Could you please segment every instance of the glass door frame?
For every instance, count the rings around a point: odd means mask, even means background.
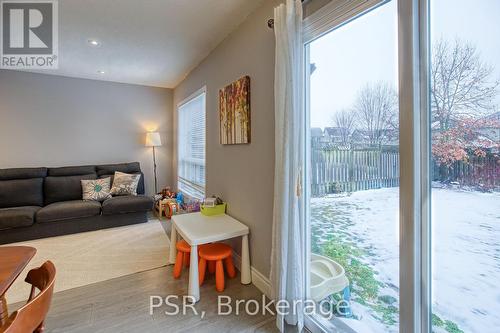
[[[400,296],[401,300],[400,312],[401,332],[431,332],[431,211],[430,168],[430,95],[429,0],[398,0],[399,77],[400,101],[400,130],[409,134],[401,137],[401,165],[400,228]]]
[[[430,109],[429,94],[430,90],[429,71],[430,66],[429,43],[429,0],[334,0],[304,19],[303,37],[304,49],[305,96],[304,100],[305,116],[305,123],[310,129],[310,123],[309,46],[311,42],[367,12],[390,1],[398,1],[398,67],[400,132],[405,133],[400,139],[400,169],[399,272],[400,291],[399,300],[400,321],[398,330],[402,333],[431,333],[431,272],[430,163]],[[310,225],[310,186],[304,186],[306,222],[304,228],[306,254],[304,258],[306,289],[306,298],[309,298],[309,289]],[[305,130],[305,184],[310,185],[310,132]],[[305,316],[305,327],[314,333],[323,331],[317,318]],[[339,325],[339,332],[350,330],[340,320],[335,323]]]

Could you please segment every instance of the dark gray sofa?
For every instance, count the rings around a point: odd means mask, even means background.
[[[153,198],[144,195],[144,178],[138,162],[131,163],[89,166],[78,166],[54,168],[30,168],[0,169],[0,244],[16,242],[101,229],[140,223],[147,221],[147,212],[153,208]],[[141,174],[137,196],[121,196],[108,199],[103,202],[83,201],[82,196],[81,179],[113,178],[115,171],[130,173]]]

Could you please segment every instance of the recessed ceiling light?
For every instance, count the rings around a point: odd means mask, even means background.
[[[93,47],[97,47],[101,46],[101,42],[97,41],[99,40],[93,39],[88,39],[87,41],[89,45]]]
[[[97,73],[102,75],[105,74],[105,71],[101,70],[98,70]]]

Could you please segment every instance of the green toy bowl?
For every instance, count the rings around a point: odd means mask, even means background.
[[[224,204],[217,205],[214,207],[206,207],[203,205],[200,206],[200,210],[203,215],[208,216],[213,216],[218,215],[225,214],[226,208],[226,203],[222,203]]]

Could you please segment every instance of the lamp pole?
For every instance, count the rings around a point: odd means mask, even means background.
[[[146,147],[152,147],[153,151],[153,155],[154,177],[154,186],[155,194],[159,193],[158,192],[157,181],[157,171],[156,158],[156,154],[155,147],[157,147],[162,146],[161,137],[159,132],[148,132],[146,135],[146,139],[145,143]]]
[[[158,192],[157,187],[157,168],[156,161],[155,150],[155,146],[153,146],[153,154],[154,172],[154,178],[155,194],[159,193]]]

